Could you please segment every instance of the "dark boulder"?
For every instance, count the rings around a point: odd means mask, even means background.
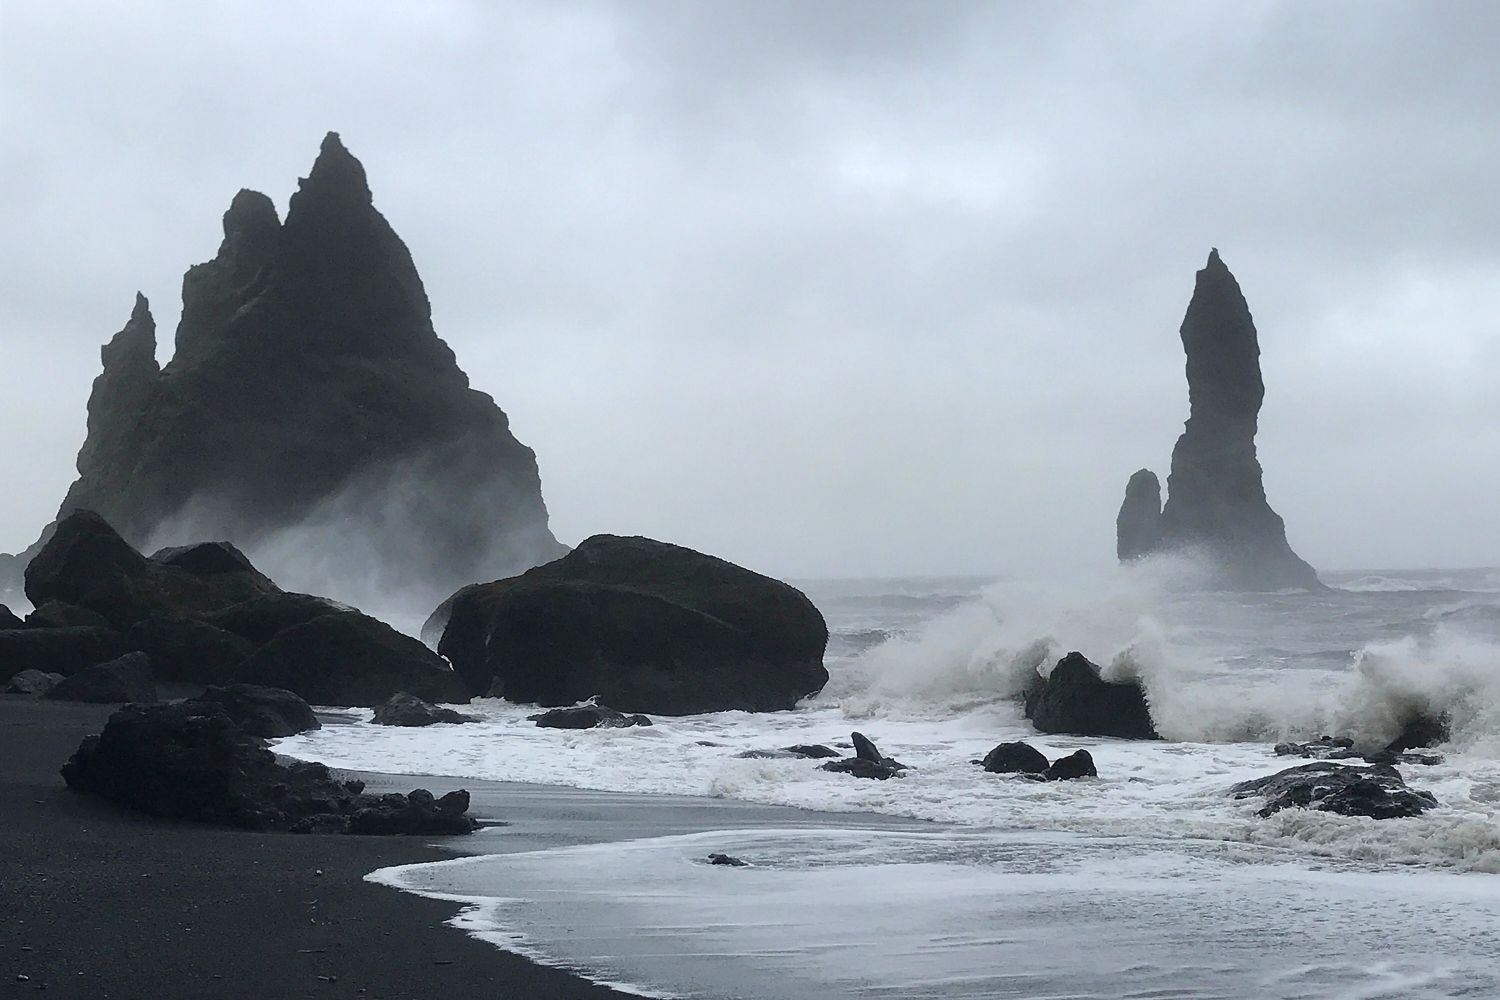
[[[1213,570],[1212,585],[1240,590],[1261,591],[1291,587],[1322,588],[1314,570],[1294,553],[1287,540],[1283,520],[1267,503],[1254,439],[1264,395],[1257,330],[1238,283],[1214,249],[1197,275],[1193,294],[1180,330],[1187,361],[1190,415],[1174,449],[1166,503],[1158,510],[1160,491],[1155,475],[1144,469],[1132,475],[1117,522],[1117,552],[1122,561],[1161,551],[1191,551],[1207,558]]]
[[[853,732],[850,739],[857,754],[853,757],[830,761],[820,765],[820,769],[831,772],[851,774],[856,777],[880,780],[901,776],[908,768],[899,761],[882,755],[872,740],[860,733]]]
[[[1092,756],[1087,750],[1079,749],[1073,753],[1054,762],[1041,773],[1046,780],[1068,780],[1086,777],[1097,777],[1097,771]]]
[[[103,368],[88,402],[88,434],[76,461],[80,474],[62,502],[59,517],[79,508],[97,510],[136,545],[159,534],[185,508],[205,533],[251,549],[292,527],[312,524],[326,544],[299,564],[296,545],[279,546],[287,565],[311,573],[334,563],[335,575],[380,588],[446,594],[464,583],[516,572],[564,552],[549,530],[534,453],[513,436],[506,416],[488,395],[474,389],[433,326],[429,301],[407,248],[373,203],[364,168],[331,132],[281,220],[269,197],[240,190],[222,217],[223,239],[213,260],[189,268],[182,282],[182,307],[171,362],[157,368],[155,325],[145,299],[138,296],[129,322],[102,351]]]
[[[620,728],[654,725],[646,715],[623,713],[590,700],[580,705],[554,709],[527,717],[538,726],[544,728],[580,729],[599,728]]]
[[[283,689],[247,684],[231,684],[210,687],[191,701],[195,704],[221,709],[245,734],[267,739],[284,737],[322,728],[313,710],[307,702],[292,692]]]
[[[7,679],[15,674],[27,669],[70,675],[130,652],[131,648],[124,635],[109,628],[70,627],[64,628],[32,629],[28,628],[0,630],[0,679]]]
[[[202,620],[209,625],[241,637],[258,646],[267,642],[283,631],[331,613],[345,612],[355,610],[329,599],[311,595],[284,592],[258,596],[204,616]]]
[[[62,769],[63,778],[74,792],[93,794],[151,815],[260,830],[437,835],[471,833],[476,824],[466,814],[468,793],[455,792],[438,799],[420,788],[409,795],[367,795],[361,782],[340,782],[321,764],[297,761],[282,764],[260,739],[245,732],[216,704],[192,701],[165,705],[128,705],[112,715],[99,735],[87,737]]]
[[[206,579],[227,574],[258,574],[257,570],[240,550],[227,541],[213,541],[163,548],[149,556],[156,563],[185,570],[198,577]]]
[[[282,631],[258,649],[239,669],[236,681],[291,690],[312,704],[374,707],[403,690],[427,701],[442,703],[467,702],[470,695],[444,660],[416,640],[371,617],[352,610],[329,613]]]
[[[1060,660],[1044,683],[1033,688],[1026,698],[1025,713],[1039,732],[1091,736],[1109,736],[1130,739],[1157,739],[1144,691],[1138,682],[1112,683],[1102,679],[1097,666],[1075,650]]]
[[[748,863],[739,858],[721,853],[711,853],[707,859],[708,864],[715,866],[742,867],[747,867]]]
[[[113,660],[92,666],[66,677],[43,694],[47,699],[98,703],[153,702],[157,700],[157,690],[149,659],[144,653],[132,652]]]
[[[576,703],[594,695],[623,711],[675,715],[731,710],[767,711],[788,709],[825,685],[828,675],[821,661],[829,635],[823,617],[803,593],[788,585],[690,549],[644,538],[598,535],[585,540],[573,553],[514,578],[463,588],[435,612],[424,635],[441,629],[440,649],[476,695],[497,688],[511,701],[552,707]]]
[[[1228,793],[1236,799],[1260,797],[1266,802],[1257,814],[1264,818],[1289,807],[1307,808],[1349,816],[1364,816],[1381,819],[1417,816],[1438,804],[1430,793],[1409,788],[1395,768],[1387,765],[1357,767],[1322,761],[1316,761],[1231,786]]]
[[[1024,742],[1001,743],[987,753],[982,762],[985,771],[993,773],[1032,773],[1039,774],[1046,771],[1050,763],[1044,754]]]
[[[1451,720],[1447,714],[1417,714],[1406,721],[1399,735],[1384,748],[1383,752],[1399,754],[1409,750],[1433,747],[1447,742],[1451,737]]]
[[[141,620],[127,631],[126,640],[134,648],[145,652],[150,656],[154,673],[159,681],[222,684],[229,682],[256,648],[252,642],[202,621],[164,617]]]
[[[245,563],[245,569],[204,575],[142,556],[100,516],[88,510],[75,510],[59,521],[53,534],[28,565],[25,574],[27,597],[39,608],[53,601],[85,608],[104,617],[117,628],[125,628],[143,619],[159,617],[195,618],[262,594],[278,592],[275,584]]]
[[[32,669],[27,669],[19,672],[11,677],[6,688],[6,693],[36,696],[44,695],[59,682],[63,680],[63,675],[56,673],[50,673]]]
[[[26,623],[12,611],[8,605],[0,604],[0,630],[16,629],[24,627]]]
[[[110,627],[110,622],[97,612],[56,601],[48,601],[33,610],[26,618],[24,623],[26,627],[37,628],[93,627]]]
[[[480,721],[475,717],[432,704],[405,692],[399,692],[375,708],[372,723],[389,726],[418,727],[441,723],[464,723]]]

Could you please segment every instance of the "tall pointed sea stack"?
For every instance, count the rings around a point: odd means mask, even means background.
[[[331,132],[281,223],[270,198],[241,190],[223,217],[224,238],[215,259],[187,270],[173,360],[159,371],[155,359],[155,326],[144,298],[138,298],[130,322],[102,351],[104,368],[88,402],[88,436],[78,456],[79,476],[59,510],[93,509],[137,547],[220,537],[262,554],[268,568],[308,587],[298,576],[357,579],[362,587],[423,588],[444,594],[457,585],[512,574],[565,552],[550,532],[534,454],[512,436],[506,416],[487,394],[471,389],[450,348],[434,333],[427,296],[405,245],[373,205],[363,167]]]
[[[1185,352],[1191,414],[1173,452],[1166,505],[1160,506],[1160,485],[1155,475],[1145,468],[1131,476],[1117,522],[1117,552],[1122,561],[1161,551],[1190,550],[1209,557],[1221,585],[1234,589],[1257,590],[1321,586],[1314,570],[1293,552],[1286,539],[1284,523],[1266,501],[1254,440],[1264,393],[1256,328],[1237,281],[1213,249],[1204,268],[1197,272],[1195,289],[1180,330]]]

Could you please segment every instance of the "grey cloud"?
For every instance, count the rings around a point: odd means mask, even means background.
[[[557,532],[570,541],[597,530],[640,531],[697,545],[773,572],[808,574],[991,571],[1106,565],[1124,477],[1143,463],[1162,471],[1187,409],[1176,328],[1207,247],[1217,244],[1241,280],[1261,328],[1268,392],[1261,444],[1270,494],[1300,552],[1319,565],[1500,562],[1489,514],[1500,491],[1495,311],[1500,24],[1490,3],[1204,4],[605,3],[393,4],[133,5],[129,12],[37,3],[8,10],[0,50],[5,120],[0,216],[6,250],[0,316],[12,362],[0,378],[11,460],[30,474],[0,502],[0,549],[25,545],[66,486],[101,341],[122,324],[137,286],[148,292],[167,341],[182,270],[214,252],[218,216],[241,185],[266,191],[282,206],[325,130],[335,127],[367,165],[378,204],[412,248],[443,335],[537,453]]]

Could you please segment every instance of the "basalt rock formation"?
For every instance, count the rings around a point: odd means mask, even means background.
[[[1040,680],[1025,694],[1024,715],[1042,733],[1116,737],[1127,739],[1159,739],[1152,721],[1145,692],[1138,680],[1115,682],[1103,680],[1099,667],[1075,650],[1060,660],[1045,680]]]
[[[574,705],[593,697],[621,712],[678,715],[733,710],[784,711],[828,683],[823,657],[829,635],[822,615],[801,590],[701,552],[647,538],[595,535],[566,556],[514,578],[464,587],[441,605],[424,626],[424,638],[442,637],[436,645],[475,695],[488,693],[549,708]]]
[[[364,794],[362,781],[340,781],[322,763],[278,760],[261,739],[238,724],[222,706],[208,701],[188,701],[164,705],[128,705],[112,714],[100,734],[87,736],[60,771],[71,791],[99,796],[149,815],[257,830],[329,833],[443,835],[472,833],[477,823],[467,815],[470,799],[466,790],[453,791],[439,798],[422,788],[403,794]]]
[[[1439,804],[1431,793],[1410,788],[1395,767],[1380,764],[1363,768],[1322,761],[1316,761],[1231,786],[1229,793],[1235,800],[1261,796],[1265,802],[1258,815],[1266,817],[1287,808],[1304,808],[1350,816],[1366,816],[1377,820],[1417,816]]]
[[[1254,441],[1264,393],[1256,328],[1238,283],[1214,249],[1196,277],[1196,286],[1180,330],[1185,352],[1191,414],[1174,449],[1166,504],[1161,506],[1158,477],[1145,468],[1131,476],[1117,522],[1117,554],[1122,561],[1162,551],[1190,551],[1208,558],[1216,585],[1239,590],[1275,590],[1288,587],[1321,588],[1315,570],[1294,553],[1287,541],[1283,520],[1267,503]]]
[[[549,531],[534,453],[517,441],[492,397],[471,388],[452,351],[436,334],[426,293],[405,245],[373,204],[363,167],[331,132],[281,222],[269,197],[242,189],[223,217],[224,239],[214,259],[187,270],[173,359],[162,369],[156,364],[156,327],[145,298],[138,295],[129,322],[102,350],[103,372],[95,381],[88,407],[88,433],[77,460],[79,475],[62,502],[59,518],[80,507],[98,512],[138,549],[201,536],[228,539],[286,574],[274,551],[292,566],[309,538],[323,542],[318,555],[335,559],[330,575],[439,594],[471,581],[517,572],[565,552]],[[41,541],[17,559],[22,566],[40,549]],[[314,532],[303,538],[282,534],[300,528]]]
[[[65,619],[86,612],[98,616],[107,626],[30,626],[0,630],[0,681],[29,668],[71,676],[129,652],[149,657],[151,675],[160,682],[219,685],[234,682],[281,689],[316,704],[375,706],[402,690],[436,702],[468,701],[468,692],[448,664],[422,643],[357,610],[311,595],[283,592],[229,543],[202,543],[143,556],[93,511],[77,510],[62,519],[26,571],[27,594],[36,605],[71,608]]]

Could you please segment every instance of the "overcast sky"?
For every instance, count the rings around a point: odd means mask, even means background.
[[[241,186],[267,192],[282,209],[330,129],[365,163],[377,205],[410,247],[433,304],[435,323],[476,386],[493,394],[538,459],[555,533],[569,544],[597,531],[652,534],[781,575],[1077,572],[1113,561],[1114,519],[1130,472],[1147,465],[1163,476],[1188,406],[1178,330],[1197,269],[1214,245],[1240,280],[1259,326],[1267,394],[1259,440],[1268,493],[1298,551],[1318,568],[1500,565],[1500,3],[1244,2],[1015,4],[774,2],[101,2],[6,0],[0,7],[0,419],[0,551],[30,544],[71,482],[100,345],[126,321],[137,288],[150,297],[167,361],[184,269],[214,255],[223,210]]]

